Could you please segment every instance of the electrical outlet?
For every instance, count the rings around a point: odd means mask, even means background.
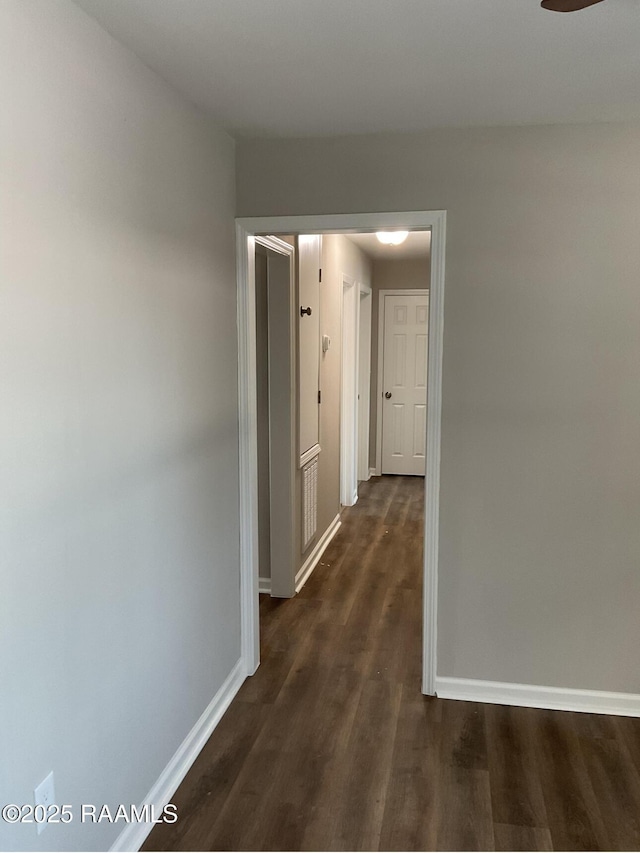
[[[34,790],[34,806],[42,805],[46,811],[48,807],[55,804],[54,775],[52,770],[47,776]],[[37,833],[41,834],[48,824],[45,822],[36,822]]]

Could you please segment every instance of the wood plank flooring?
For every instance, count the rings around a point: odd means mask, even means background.
[[[359,503],[343,513],[343,526],[299,596],[291,600],[261,599],[262,664],[255,676],[247,680],[172,800],[178,806],[178,824],[156,826],[144,846],[145,850],[640,850],[640,720],[440,700],[420,695],[421,643],[422,479],[383,476],[361,486]]]

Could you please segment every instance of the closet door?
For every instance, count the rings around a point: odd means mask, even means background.
[[[383,386],[382,449],[382,473],[425,476],[426,442],[426,409],[428,342],[428,291],[418,291],[411,294],[387,294],[384,299]]]

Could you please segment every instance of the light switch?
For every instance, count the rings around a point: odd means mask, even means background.
[[[34,806],[41,806],[45,809],[45,817],[49,806],[55,805],[54,775],[52,770],[48,775],[34,790]],[[36,820],[37,832],[39,834],[45,829],[47,825],[46,821]]]

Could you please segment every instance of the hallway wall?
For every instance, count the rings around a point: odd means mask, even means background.
[[[252,216],[447,209],[447,230],[440,527],[438,671],[440,675],[539,685],[640,693],[639,646],[640,554],[640,385],[637,374],[640,361],[640,240],[640,126],[627,123],[559,126],[454,129],[402,135],[353,136],[335,139],[244,140],[238,146],[238,214]]]
[[[320,409],[320,443],[322,450],[319,457],[318,486],[318,539],[326,531],[340,510],[340,417],[342,274],[346,274],[358,282],[370,285],[372,268],[370,259],[353,243],[342,235],[323,235],[323,279],[320,289],[321,309],[320,320],[321,326],[320,333],[329,335],[331,339],[331,348],[321,356],[320,379],[322,402]]]
[[[4,803],[32,803],[34,787],[53,769],[57,802],[72,804],[77,816],[80,803],[139,804],[240,659],[237,366],[234,216],[234,145],[76,6],[65,0],[4,0],[0,5],[1,52],[0,219],[0,418],[1,690],[0,800]],[[50,826],[38,837],[34,825],[0,823],[0,849],[107,850],[122,830],[123,823],[82,824],[78,818],[68,825]]]

